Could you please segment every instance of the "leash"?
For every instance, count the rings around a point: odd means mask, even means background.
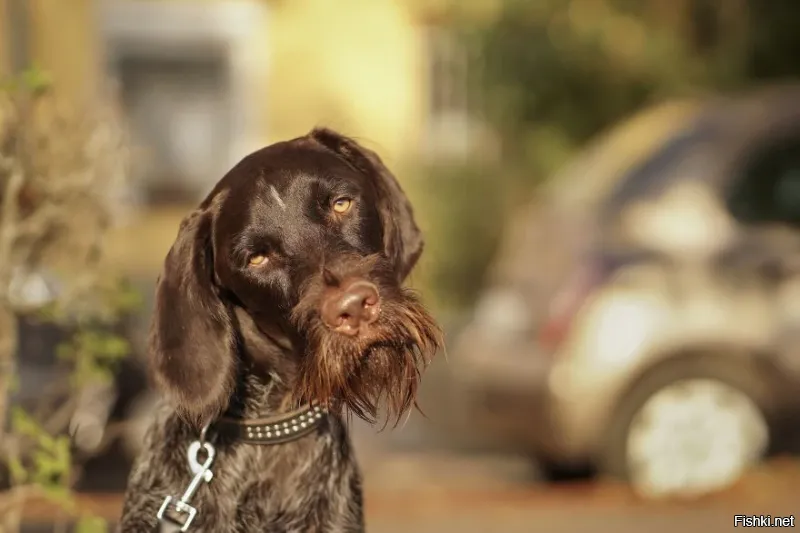
[[[298,439],[315,431],[321,425],[327,412],[322,407],[306,405],[298,409],[281,415],[264,418],[246,420],[224,417],[213,423],[215,434],[223,435],[247,444],[272,445],[287,443]],[[198,440],[192,441],[187,450],[188,463],[193,477],[181,496],[166,496],[156,515],[159,523],[157,533],[187,533],[199,510],[190,503],[196,492],[205,484],[210,483],[214,476],[211,469],[216,455],[216,450],[207,434],[211,424],[207,424],[202,428]],[[201,462],[198,457],[204,451],[205,459]]]

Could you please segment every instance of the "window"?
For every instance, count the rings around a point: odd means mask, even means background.
[[[729,210],[736,219],[747,224],[782,223],[800,226],[800,136],[773,141],[756,152],[745,169],[739,181],[735,183],[728,200]]]
[[[426,45],[428,70],[427,125],[427,134],[425,140],[426,151],[435,156],[465,156],[469,151],[469,134],[470,122],[468,68],[469,56],[466,48],[452,31],[441,27],[429,27],[426,31]]]
[[[467,110],[467,57],[465,51],[452,33],[445,29],[435,28],[428,31],[430,58],[430,115],[434,118],[455,114],[464,114]]]
[[[230,136],[229,94],[224,59],[211,52],[203,57],[173,56],[121,55],[117,64],[125,109],[127,113],[137,154],[134,170],[144,190],[145,201],[150,204],[180,203],[191,202],[203,197],[226,170],[222,165],[226,160],[228,149],[226,141]]]
[[[623,207],[637,199],[666,189],[680,177],[671,172],[686,160],[705,143],[714,142],[720,135],[719,127],[713,117],[701,116],[689,124],[685,129],[669,139],[650,156],[624,175],[612,190],[609,196],[604,202],[601,216],[604,221],[613,220]]]
[[[269,70],[269,64],[252,51],[260,44],[268,21],[269,6],[259,1],[222,2],[145,2],[134,0],[115,0],[99,3],[105,52],[110,73],[119,83],[136,151],[134,172],[140,176],[132,192],[141,202],[164,203],[182,203],[202,198],[224,172],[263,144],[264,131],[260,113],[253,113]]]

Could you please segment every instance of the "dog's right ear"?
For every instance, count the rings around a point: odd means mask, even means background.
[[[235,339],[231,312],[220,298],[214,282],[212,230],[213,216],[209,209],[200,209],[182,220],[177,238],[166,258],[163,271],[157,283],[154,314],[150,328],[149,347],[150,368],[156,385],[184,418],[198,426],[208,422],[226,409],[235,385],[236,372]]]
[[[377,153],[364,147],[352,139],[327,128],[316,128],[308,134],[314,140],[343,159],[354,168],[371,178],[378,194],[376,203],[383,227],[384,251],[388,258],[394,263],[396,274],[401,282],[405,280],[417,262],[423,251],[424,239],[416,223],[412,206],[394,174],[385,165]]]

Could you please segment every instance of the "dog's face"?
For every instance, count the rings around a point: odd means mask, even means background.
[[[333,131],[317,129],[304,137],[267,147],[245,158],[221,180],[197,211],[187,217],[167,258],[157,289],[155,314],[151,331],[150,356],[156,382],[185,416],[201,423],[219,414],[228,405],[242,361],[260,356],[250,352],[236,311],[244,312],[255,325],[256,334],[284,346],[279,367],[290,365],[288,393],[292,400],[320,402],[332,408],[345,407],[362,418],[373,421],[380,401],[386,401],[391,413],[399,417],[413,403],[421,370],[440,345],[440,330],[428,312],[402,284],[421,254],[423,242],[410,205],[396,180],[375,154]]]

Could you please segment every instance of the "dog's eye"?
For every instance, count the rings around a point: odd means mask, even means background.
[[[352,199],[346,197],[342,197],[337,199],[333,202],[333,211],[339,214],[343,214],[350,210],[353,202]]]
[[[267,263],[268,259],[266,255],[260,254],[256,254],[249,257],[248,262],[250,266],[261,266]]]

